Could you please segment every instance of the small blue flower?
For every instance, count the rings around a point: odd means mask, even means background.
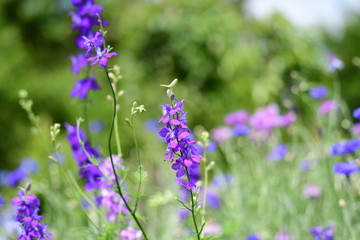
[[[22,168],[26,170],[29,174],[31,174],[35,173],[39,171],[39,166],[38,162],[37,162],[33,159],[29,158],[25,158],[21,160],[20,168]]]
[[[311,231],[312,236],[313,234],[314,240],[334,240],[333,233],[334,235],[334,230],[335,230],[333,225],[330,225],[326,227],[325,228],[317,226],[313,227]]]
[[[274,161],[278,161],[284,158],[286,155],[288,151],[288,147],[285,145],[281,144],[274,147],[272,151],[270,152],[268,156],[270,160]]]
[[[248,235],[246,238],[246,240],[260,240],[262,239],[258,236],[254,234],[250,234],[252,235]]]
[[[316,99],[321,99],[325,97],[326,97],[328,92],[327,87],[323,86],[320,86],[312,88],[309,92],[310,97]]]
[[[355,162],[340,162],[336,164],[335,164],[333,168],[334,173],[339,174],[341,174],[347,176],[347,177],[351,175],[350,174],[360,171],[359,165]]]
[[[353,113],[353,117],[359,119],[360,119],[360,107],[356,109],[355,109]]]
[[[235,137],[240,136],[244,136],[249,134],[250,130],[248,126],[244,125],[237,125],[237,127],[236,125],[232,131],[233,136]]]

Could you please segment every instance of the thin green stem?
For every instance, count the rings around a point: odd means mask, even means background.
[[[114,127],[115,134],[115,138],[116,144],[118,155],[121,159],[123,156],[121,148],[121,145],[119,133],[118,122],[118,117],[116,113]]]
[[[132,130],[134,140],[136,151],[137,159],[139,167],[139,179],[138,188],[137,190],[135,204],[134,209],[134,213],[136,213],[137,208],[140,195],[141,187],[143,179],[142,178],[142,173],[143,169],[141,162],[140,153],[137,138],[135,132],[135,130],[133,124],[133,115],[134,117],[133,113],[130,118],[130,124],[129,124]]]
[[[204,183],[203,198],[203,202],[202,206],[203,210],[202,215],[202,223],[205,223],[206,207],[207,201],[207,197],[208,179],[208,169],[206,165],[207,159],[207,147],[209,146],[205,146],[204,149],[203,159],[203,163],[204,167],[203,166],[204,178]],[[202,235],[203,237],[203,232]]]
[[[106,77],[112,93],[113,97],[113,113],[111,123],[110,132],[108,140],[108,148],[112,167],[113,173],[114,173],[117,190],[126,207],[129,211],[140,229],[145,239],[147,240],[148,238],[142,226],[135,213],[130,207],[125,198],[122,192],[118,177],[116,173],[115,166],[113,161],[111,145],[112,135],[114,127],[114,123],[116,118],[116,111],[117,113],[116,107],[117,103],[116,102],[116,95],[114,90],[109,76],[107,67],[104,67]]]
[[[200,234],[201,234],[199,231],[196,220],[195,210],[195,206],[194,197],[192,189],[190,189],[189,192],[190,192],[191,204],[191,212],[194,226],[196,234],[198,240],[201,240]],[[190,180],[190,178],[189,173],[187,168],[184,169],[186,169],[186,173],[188,180],[189,182]]]

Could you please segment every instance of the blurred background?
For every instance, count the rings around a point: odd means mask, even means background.
[[[120,103],[120,133],[124,138],[130,133],[123,120],[129,113],[133,101],[145,104],[148,111],[137,121],[142,130],[142,121],[160,116],[160,105],[167,101],[164,89],[159,87],[159,83],[169,83],[175,78],[179,78],[179,85],[176,89],[177,98],[186,99],[189,121],[191,126],[201,125],[208,130],[223,123],[223,116],[227,113],[244,107],[251,111],[257,107],[273,102],[280,103],[283,109],[304,106],[293,94],[299,86],[306,88],[320,84],[331,87],[333,80],[326,67],[329,54],[335,53],[344,63],[345,68],[336,74],[342,83],[342,94],[352,110],[359,105],[360,97],[358,93],[360,43],[360,2],[355,0],[288,1],[274,0],[211,0],[193,1],[185,0],[171,1],[149,0],[116,1],[105,0],[97,2],[104,6],[104,16],[110,24],[107,28],[110,43],[118,54],[110,63],[120,65],[123,77],[119,87],[125,91]],[[76,33],[72,32],[70,12],[72,8],[71,2],[63,0],[39,0],[35,3],[29,0],[2,0],[0,7],[0,101],[1,108],[0,121],[0,156],[2,169],[14,169],[22,158],[30,157],[45,161],[47,150],[30,131],[30,123],[26,114],[19,105],[18,90],[26,89],[34,103],[34,112],[41,117],[41,125],[46,131],[52,122],[65,123],[74,123],[76,118],[83,114],[83,105],[80,100],[70,98],[70,91],[78,78],[69,71],[71,62],[68,56],[77,52],[74,43]],[[112,105],[105,99],[109,92],[103,75],[99,70],[95,70],[103,90],[90,95],[89,120],[101,120],[108,127]],[[124,142],[125,156],[130,154],[133,144]],[[106,131],[94,139],[101,144],[107,135]],[[63,149],[68,150],[68,146],[64,144]]]

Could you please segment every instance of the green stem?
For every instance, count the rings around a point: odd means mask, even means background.
[[[123,156],[121,149],[121,145],[119,133],[118,122],[118,118],[117,114],[116,114],[114,126],[115,134],[115,138],[116,144],[118,155],[121,159]]]
[[[208,180],[208,170],[206,165],[207,157],[206,159],[207,150],[207,146],[205,146],[204,149],[203,162],[204,168],[204,184],[203,197],[203,201],[202,208],[203,206],[202,223],[206,222],[205,221],[206,209],[207,200],[207,196]],[[203,237],[203,232],[202,235]]]
[[[118,177],[116,173],[115,166],[113,161],[111,145],[112,135],[114,127],[114,123],[116,118],[116,111],[117,113],[116,107],[117,103],[116,102],[116,95],[114,90],[109,76],[107,67],[104,67],[106,77],[112,93],[113,97],[113,113],[108,141],[108,147],[112,168],[115,178],[117,188],[118,192],[126,207],[129,211],[140,229],[145,239],[147,240],[148,238],[142,226],[135,213],[130,207],[125,198],[122,192]]]
[[[135,130],[133,124],[133,116],[135,115],[131,115],[130,120],[130,126],[132,130],[135,146],[136,149],[137,159],[139,167],[139,182],[137,191],[135,204],[134,209],[134,213],[136,213],[137,208],[140,194],[142,182],[143,181],[142,176],[142,172],[143,168],[141,162],[140,153],[137,138],[135,132]]]
[[[191,202],[191,212],[194,226],[196,234],[198,240],[201,240],[200,236],[200,232],[199,232],[196,220],[195,211],[195,206],[193,192],[191,188],[189,191],[190,192]],[[185,167],[186,171],[186,176],[187,174],[188,181],[190,181],[190,178],[189,173],[187,167]]]

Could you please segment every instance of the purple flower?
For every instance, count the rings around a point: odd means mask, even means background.
[[[108,52],[108,49],[106,48],[103,50],[102,50],[99,48],[97,48],[96,53],[97,53],[95,56],[87,58],[89,59],[87,60],[92,62],[91,65],[92,66],[98,63],[100,67],[106,67],[108,64],[108,58],[109,58],[118,54],[115,52]]]
[[[358,163],[354,162],[340,162],[336,164],[335,164],[333,168],[334,173],[344,175],[348,177],[353,173],[359,172],[360,170]]]
[[[353,113],[353,117],[357,119],[360,119],[360,107],[356,109],[355,109]]]
[[[215,187],[223,188],[225,186],[231,184],[231,183],[233,180],[233,176],[231,174],[227,173],[225,174],[223,174],[214,176],[211,182],[211,184]]]
[[[312,88],[309,92],[310,97],[316,99],[321,99],[325,97],[326,97],[328,92],[327,87],[323,86],[320,86]]]
[[[248,115],[247,111],[243,110],[239,110],[231,113],[225,116],[225,123],[228,125],[243,125],[247,121]]]
[[[104,128],[104,123],[100,120],[94,120],[89,123],[89,131],[94,134],[101,132]]]
[[[6,202],[5,199],[1,194],[0,196],[0,207],[4,206]]]
[[[214,221],[210,221],[210,222],[206,224],[203,230],[204,231],[204,235],[207,236],[218,235],[223,233],[223,227],[218,224],[218,223]]]
[[[77,97],[81,99],[85,99],[87,95],[90,90],[99,90],[100,88],[94,76],[89,78],[86,78],[81,80],[77,80],[75,85],[71,92],[71,96],[72,98],[76,98]]]
[[[314,183],[309,183],[305,185],[304,184],[303,191],[303,196],[306,198],[317,198],[321,196],[322,192],[321,187]]]
[[[270,160],[275,161],[281,160],[281,159],[285,158],[286,155],[288,151],[288,147],[287,146],[282,144],[283,145],[278,145],[274,147],[272,151],[270,152],[268,156]]]
[[[88,155],[93,157],[96,159],[102,157],[96,148],[91,147],[90,143],[82,129],[77,129],[77,126],[73,126],[65,122],[65,126],[67,131],[67,138],[71,146],[73,153],[73,157],[76,159],[79,166],[79,173],[81,177],[85,180],[85,187],[87,191],[91,190],[95,188],[99,188],[101,183],[101,179],[103,176],[100,170],[94,165],[91,162],[88,158]],[[77,131],[79,131],[79,136],[81,140],[84,144],[84,148],[86,151],[86,153],[83,149],[81,145],[77,135]]]
[[[240,136],[244,136],[249,134],[250,130],[248,126],[244,125],[237,125],[237,127],[236,125],[232,131],[232,135],[235,137]]]
[[[14,188],[18,186],[19,186],[20,183],[28,177],[28,172],[24,169],[20,167],[14,170],[7,175],[7,182],[8,186]]]
[[[168,160],[169,162],[173,162],[172,169],[176,171],[176,175],[179,179],[187,173],[191,176],[192,172],[196,171],[200,164],[201,157],[196,154],[196,147],[195,145],[196,141],[192,140],[190,130],[187,125],[186,111],[184,113],[184,106],[183,101],[179,101],[176,99],[174,99],[172,105],[166,104],[162,106],[163,110],[162,112],[163,114],[159,121],[165,125],[165,127],[159,130],[159,134],[165,141],[168,144],[166,152],[164,155],[164,160]],[[182,183],[186,188],[190,189],[196,187],[195,182],[191,181],[187,182],[183,181]]]
[[[360,147],[360,139],[355,139],[344,142],[336,143],[331,147],[330,153],[333,155],[343,155],[353,153],[357,151]]]
[[[207,153],[211,153],[217,150],[217,144],[214,142],[210,141],[208,144]],[[196,148],[197,148],[196,153],[198,155],[202,155],[204,152],[204,148],[199,145],[200,144],[195,144]]]
[[[44,240],[51,240],[52,233],[47,231],[47,225],[44,225],[40,222],[43,220],[43,216],[39,215],[40,208],[40,202],[38,198],[34,195],[27,195],[25,191],[21,190],[18,193],[19,196],[12,199],[12,204],[17,207],[16,221],[20,223],[21,227],[21,231],[19,235],[18,239],[23,240],[39,239]]]
[[[327,100],[323,101],[320,105],[318,109],[318,113],[321,115],[325,115],[329,114],[329,112],[336,110],[338,107],[338,105],[336,101],[334,100]]]
[[[278,232],[275,236],[275,240],[291,240],[291,236],[289,232],[285,230],[283,231]]]
[[[326,227],[325,228],[317,226],[316,226],[312,228],[310,233],[313,235],[314,239],[315,240],[334,240],[333,234],[334,234],[335,229],[333,225],[330,225]]]
[[[232,132],[230,128],[226,126],[221,126],[223,127],[218,127],[213,129],[211,132],[211,137],[215,142],[220,143],[225,141],[231,138],[232,136]]]
[[[343,69],[344,65],[342,61],[334,54],[329,54],[328,59],[328,63],[327,67],[328,71],[333,72],[335,72],[339,70]]]
[[[209,190],[206,193],[206,198],[207,202],[211,208],[215,209],[219,209],[221,207],[221,203],[220,199],[217,194],[216,192],[211,189],[207,189]]]
[[[142,234],[141,231],[138,230],[134,228],[130,227],[129,227],[126,229],[121,231],[120,236],[122,239],[127,240],[141,239]]]
[[[357,124],[354,124],[351,130],[353,136],[360,136],[360,123],[355,123]]]
[[[246,238],[246,240],[260,240],[262,239],[258,236],[254,234],[250,234],[252,235],[248,235]]]
[[[30,174],[31,174],[35,173],[39,171],[39,166],[38,162],[37,162],[33,159],[29,158],[26,158],[22,159],[20,164],[20,168],[22,168]]]
[[[94,36],[92,31],[89,36],[90,37],[84,36],[81,37],[84,39],[84,43],[86,50],[86,57],[88,57],[91,55],[92,51],[100,47],[104,44],[104,39],[100,32],[96,32]]]
[[[71,55],[70,58],[72,63],[71,70],[74,74],[79,74],[81,68],[86,67],[87,65],[87,60],[84,55],[83,53],[79,53],[77,56]]]

